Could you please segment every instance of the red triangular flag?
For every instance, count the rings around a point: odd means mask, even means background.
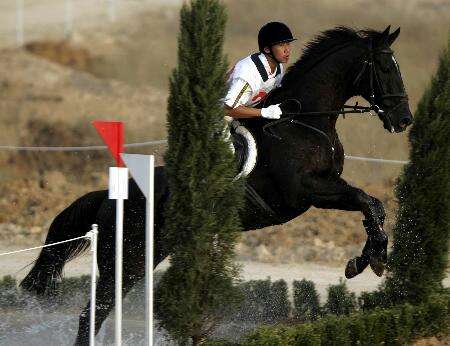
[[[116,161],[118,167],[124,167],[124,164],[120,156],[121,153],[123,153],[124,138],[123,131],[123,122],[113,121],[93,121],[92,123],[95,128],[102,138],[105,143],[108,147],[111,153]]]

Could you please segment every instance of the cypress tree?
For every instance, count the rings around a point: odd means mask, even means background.
[[[226,314],[239,295],[235,285],[237,269],[233,262],[234,247],[240,226],[238,213],[243,201],[243,182],[232,182],[236,172],[234,160],[223,130],[225,125],[223,107],[220,99],[225,96],[227,63],[223,55],[223,46],[226,15],[224,6],[217,0],[193,0],[190,5],[184,4],[180,12],[180,32],[178,42],[178,65],[170,78],[170,94],[168,102],[168,149],[165,159],[170,196],[165,210],[166,220],[164,232],[164,240],[171,258],[171,265],[164,275],[159,285],[156,301],[156,312],[161,325],[181,344],[186,344],[190,337],[194,345],[198,344]]]
[[[409,301],[415,304],[426,298],[432,293],[441,289],[447,264],[450,217],[450,39],[447,48],[441,55],[438,70],[419,103],[409,135],[410,147],[410,161],[397,181],[396,192],[399,204],[396,224],[394,228],[394,246],[388,262],[389,273],[386,282],[386,291],[393,301]]]

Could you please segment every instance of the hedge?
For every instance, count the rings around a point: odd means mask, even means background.
[[[236,319],[244,321],[252,320],[273,325],[260,327],[241,340],[240,344],[222,340],[208,340],[207,345],[222,346],[252,345],[371,345],[383,343],[387,345],[407,344],[417,337],[435,336],[441,333],[449,333],[450,311],[450,289],[444,289],[438,294],[432,295],[429,300],[418,305],[405,304],[382,308],[383,292],[362,293],[358,300],[358,311],[347,315],[336,316],[328,314],[308,323],[297,323],[299,319],[291,321],[298,324],[290,326],[272,323],[285,320],[291,304],[287,298],[287,285],[283,280],[272,282],[268,279],[250,281],[242,284],[245,298]],[[58,293],[53,302],[66,307],[81,296],[87,299],[90,283],[88,275],[77,278],[64,278],[59,286]],[[16,280],[7,275],[0,282],[0,308],[17,308],[29,305],[30,296],[18,290]],[[130,302],[139,307],[142,292],[130,292]],[[329,292],[338,292],[348,294],[344,285],[341,283],[330,287]],[[314,286],[308,285],[307,292],[315,292]],[[297,290],[307,286],[297,284]],[[81,293],[74,296],[74,292]]]
[[[429,300],[418,305],[412,305],[408,303],[386,309],[376,308],[370,311],[361,311],[345,316],[338,316],[328,315],[314,322],[290,326],[281,325],[275,326],[265,326],[261,327],[241,340],[239,344],[222,341],[208,341],[207,345],[222,346],[244,345],[248,346],[317,345],[323,346],[342,345],[400,345],[409,343],[416,338],[432,336],[449,333],[450,299],[450,292],[446,290],[441,293],[430,296]]]

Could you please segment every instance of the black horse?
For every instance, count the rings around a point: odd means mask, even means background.
[[[389,132],[400,132],[413,122],[399,69],[390,47],[399,34],[399,29],[389,34],[389,27],[383,32],[370,30],[358,31],[341,26],[324,32],[306,46],[302,56],[287,72],[280,87],[267,99],[268,104],[281,103],[285,113],[279,121],[270,121],[262,119],[241,121],[253,134],[258,145],[259,153],[257,165],[247,179],[247,203],[240,216],[245,230],[251,230],[286,222],[302,214],[312,206],[319,208],[361,211],[365,217],[364,224],[368,237],[361,255],[349,261],[346,270],[346,276],[350,278],[362,272],[369,264],[377,275],[381,275],[387,259],[387,237],[383,230],[385,214],[381,201],[352,186],[340,178],[344,162],[344,152],[334,126],[347,99],[359,94],[371,103],[370,109],[376,112]],[[96,318],[96,333],[114,305],[115,203],[109,199],[107,190],[90,192],[74,202],[57,216],[50,227],[46,244],[84,235],[94,222],[100,226],[98,263],[100,276],[97,289]],[[125,203],[124,230],[124,272],[123,295],[144,275],[144,240],[145,200],[134,181],[130,179],[129,198]],[[50,292],[61,273],[65,263],[79,254],[89,246],[87,241],[81,240],[43,249],[33,268],[21,284],[24,289],[42,295]],[[164,228],[164,206],[169,196],[164,167],[157,167],[155,174],[155,267],[172,251],[165,247],[162,235]],[[81,315],[76,344],[87,344],[89,332],[89,303]],[[303,115],[299,114],[301,100]]]

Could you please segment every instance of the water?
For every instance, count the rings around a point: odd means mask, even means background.
[[[87,303],[88,297],[86,293],[79,293],[71,296],[57,305],[43,307],[34,297],[24,296],[13,302],[10,300],[11,308],[6,300],[13,296],[4,291],[0,294],[2,302],[0,309],[0,346],[23,346],[27,345],[40,346],[60,346],[73,345],[78,331],[79,314]],[[123,312],[123,329],[122,333],[124,345],[144,345],[145,331],[143,292],[143,285],[138,285],[137,289],[133,290],[124,301]],[[96,345],[109,345],[114,344],[114,313],[112,312],[103,324],[101,329],[96,338]],[[173,345],[165,331],[154,326],[154,345]]]
[[[75,340],[78,327],[78,313],[69,313],[55,312],[39,313],[39,311],[33,311],[30,313],[22,311],[15,311],[3,313],[0,319],[0,345],[17,346],[33,345],[34,346],[64,346],[73,345]],[[123,319],[123,345],[144,345],[144,320],[139,320]],[[105,322],[96,338],[96,345],[109,345],[114,344],[114,320],[110,317]],[[154,330],[154,345],[173,345],[165,332],[160,330]]]

